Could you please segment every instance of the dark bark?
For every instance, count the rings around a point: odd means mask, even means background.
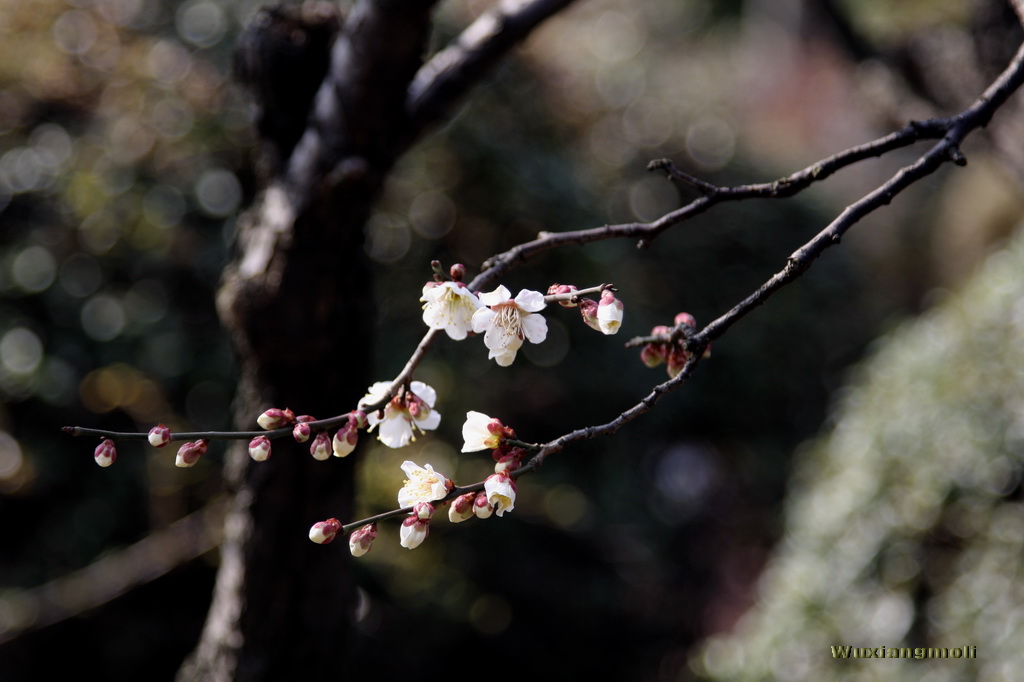
[[[294,153],[288,137],[267,140],[278,162],[270,166],[277,171],[256,203],[239,221],[236,253],[226,269],[217,303],[223,320],[233,338],[243,374],[236,403],[238,427],[249,429],[262,409],[275,405],[322,417],[350,410],[366,390],[373,323],[370,275],[363,248],[363,228],[388,172],[410,135],[403,108],[405,87],[420,64],[428,28],[429,2],[405,3],[371,2],[357,6],[330,52],[331,64],[317,93],[315,107]],[[351,517],[354,457],[320,462],[310,457],[308,446],[277,441],[269,461],[255,465],[248,457],[243,443],[229,453],[226,478],[233,492],[213,602],[201,642],[179,673],[180,680],[338,680],[343,672],[354,594],[345,540],[324,548],[306,538],[309,525],[328,516]],[[281,132],[279,125],[260,125],[263,134]],[[274,83],[253,90],[273,94]]]
[[[256,98],[258,129],[264,141],[265,190],[239,221],[235,254],[225,270],[217,306],[237,349],[242,376],[236,403],[238,427],[250,430],[257,415],[266,407],[287,407],[324,418],[351,410],[367,388],[374,316],[369,265],[363,251],[363,229],[393,165],[425,129],[486,74],[487,69],[545,19],[572,0],[535,0],[496,9],[501,29],[468,46],[447,52],[445,69],[422,68],[434,0],[362,0],[343,20],[316,2],[296,11],[264,11],[244,39],[238,68]],[[324,548],[307,540],[308,527],[325,517],[352,518],[354,458],[313,461],[306,445],[278,442],[269,461],[254,465],[242,444],[230,451],[225,475],[232,494],[214,597],[201,641],[179,672],[179,680],[227,681],[338,680],[343,677],[355,594],[344,539]],[[429,103],[430,117],[409,103],[414,78],[420,107]],[[286,75],[302,67],[294,83]],[[281,102],[281,91],[291,92],[291,100]],[[457,86],[433,87],[456,79]]]

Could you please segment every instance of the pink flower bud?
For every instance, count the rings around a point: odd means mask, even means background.
[[[419,546],[425,540],[429,533],[429,521],[421,519],[415,514],[411,514],[404,520],[400,529],[400,545],[408,549],[413,549]]]
[[[522,453],[521,449],[517,448],[511,453],[505,455],[496,460],[495,469],[495,473],[511,472],[519,468],[521,464]]]
[[[117,454],[115,445],[113,440],[109,439],[105,439],[94,449],[94,457],[97,464],[102,467],[109,467],[116,459]]]
[[[346,457],[355,449],[358,439],[358,431],[350,420],[350,422],[337,431],[332,440],[332,447],[334,456],[339,457]]]
[[[257,422],[262,429],[267,430],[272,430],[285,427],[297,421],[294,414],[290,409],[284,409],[272,408],[267,410],[258,417]]]
[[[372,544],[377,535],[376,524],[369,524],[354,531],[349,538],[349,545],[351,554],[356,557],[363,556],[372,548]]]
[[[315,459],[323,461],[329,458],[332,453],[332,447],[331,440],[326,431],[319,431],[316,435],[310,448],[310,452]]]
[[[199,439],[193,442],[186,442],[178,450],[175,463],[176,466],[182,468],[189,468],[195,465],[203,454],[207,451],[208,445],[208,441],[204,439]]]
[[[349,418],[349,423],[352,424],[354,423],[356,428],[361,429],[366,428],[368,424],[367,413],[362,410],[356,410],[351,412]]]
[[[694,317],[690,314],[685,312],[681,312],[676,315],[674,319],[674,324],[677,325],[684,324],[695,329],[696,327],[696,321]]]
[[[667,352],[665,344],[652,344],[645,345],[641,352],[640,356],[642,361],[647,367],[652,368],[657,366],[667,360]]]
[[[265,436],[258,436],[251,440],[248,447],[248,452],[251,458],[255,461],[261,462],[266,460],[271,455],[271,441]]]
[[[151,445],[158,448],[166,446],[171,441],[171,433],[169,428],[162,424],[158,424],[149,431],[148,440]]]
[[[316,523],[310,528],[309,535],[309,539],[314,542],[320,544],[329,544],[341,529],[341,523],[335,518],[331,518]]]
[[[462,282],[466,274],[466,269],[465,265],[461,264],[455,264],[450,267],[449,272],[452,280],[456,282]]]
[[[599,306],[597,302],[587,298],[584,298],[579,300],[579,307],[582,318],[585,324],[595,330],[602,331],[598,319],[598,310]]]
[[[434,506],[428,502],[419,502],[413,505],[413,509],[412,514],[422,520],[428,520],[432,517],[435,510]]]
[[[667,360],[667,370],[670,377],[675,378],[682,370],[692,355],[682,347],[675,346],[669,354]]]
[[[554,284],[548,288],[547,293],[548,295],[571,294],[579,290],[574,285]],[[566,300],[564,301],[559,301],[560,305],[567,308],[572,308],[578,305],[571,300]]]
[[[474,516],[473,504],[476,497],[476,493],[468,493],[455,498],[451,503],[449,509],[449,520],[453,523],[459,523],[468,519]]]
[[[298,423],[294,426],[292,434],[295,441],[301,443],[308,441],[312,434],[312,430],[308,423]]]
[[[473,506],[473,512],[478,518],[485,519],[490,517],[494,511],[486,493],[482,491],[475,495]]]

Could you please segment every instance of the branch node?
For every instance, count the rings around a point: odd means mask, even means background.
[[[949,158],[955,165],[963,167],[967,165],[967,160],[957,144],[951,144],[946,148],[946,152]]]

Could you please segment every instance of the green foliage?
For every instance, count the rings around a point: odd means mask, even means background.
[[[1024,604],[1020,578],[1024,568],[1024,506],[1021,502],[1024,387],[1024,240],[1019,234],[1010,247],[993,255],[964,290],[882,340],[834,412],[832,431],[804,452],[787,505],[787,532],[763,579],[760,605],[745,617],[734,635],[713,639],[696,663],[711,679],[734,680],[789,679],[984,680],[1011,679],[1022,664],[1020,610]],[[831,645],[906,647],[978,646],[976,660],[833,660]]]

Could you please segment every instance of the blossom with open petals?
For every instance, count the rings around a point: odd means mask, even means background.
[[[513,511],[516,495],[516,483],[507,473],[501,472],[489,476],[485,481],[484,491],[486,495],[488,504],[492,507],[498,516],[502,516],[505,511]]]
[[[463,340],[472,329],[472,318],[475,312],[483,306],[481,302],[462,282],[429,282],[424,286],[421,299],[424,303],[423,321],[430,329],[442,329],[454,340]]]
[[[422,502],[431,502],[442,499],[450,490],[452,486],[451,481],[441,474],[434,471],[432,465],[428,463],[423,468],[410,461],[406,461],[400,466],[408,478],[398,494],[398,502],[401,507],[413,506]]]
[[[433,407],[436,400],[436,393],[433,388],[419,381],[411,381],[410,390],[401,390],[380,410],[376,410],[366,415],[370,431],[379,426],[378,438],[384,445],[394,448],[402,447],[415,440],[415,431],[435,430],[439,424],[441,416]],[[369,387],[368,393],[359,403],[360,408],[375,404],[385,398],[391,386],[391,382],[377,382]]]
[[[501,366],[509,366],[514,360],[525,339],[534,344],[544,342],[547,332],[546,320],[536,313],[545,308],[544,296],[538,291],[522,290],[513,300],[508,289],[502,285],[493,291],[480,294],[479,299],[486,307],[482,307],[473,314],[472,327],[474,332],[484,333],[484,341],[489,351],[488,359],[493,359]]]
[[[474,452],[486,449],[494,449],[500,446],[504,438],[515,438],[514,430],[504,426],[500,420],[476,411],[469,411],[465,422],[462,428],[464,443],[461,452]]]

